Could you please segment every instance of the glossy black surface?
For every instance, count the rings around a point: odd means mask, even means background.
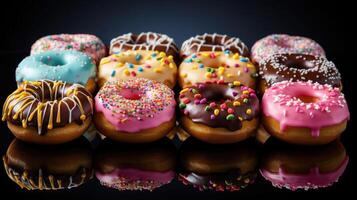
[[[15,68],[22,59],[29,54],[31,45],[35,40],[44,35],[64,32],[73,33],[79,32],[97,34],[107,45],[112,37],[128,32],[155,31],[165,33],[173,37],[179,45],[185,39],[196,34],[207,32],[218,32],[240,37],[250,47],[258,39],[268,34],[275,33],[286,33],[306,36],[314,39],[323,46],[327,54],[328,59],[334,62],[342,74],[343,89],[350,107],[351,119],[346,130],[342,135],[341,140],[349,157],[349,164],[338,182],[327,188],[306,191],[300,190],[295,192],[274,187],[258,173],[253,184],[235,192],[217,192],[209,190],[201,191],[189,185],[185,185],[176,177],[171,183],[156,189],[152,192],[144,191],[119,191],[101,186],[99,182],[95,177],[81,186],[69,190],[49,191],[29,191],[22,189],[8,177],[1,163],[0,168],[0,187],[1,195],[6,195],[5,199],[20,197],[24,199],[63,199],[69,197],[87,199],[214,199],[225,199],[258,197],[263,198],[267,197],[300,198],[305,197],[324,198],[335,194],[347,198],[348,193],[352,193],[354,182],[355,149],[354,134],[355,130],[353,90],[354,82],[353,63],[346,59],[345,50],[344,24],[338,12],[343,10],[340,3],[312,3],[308,1],[265,1],[261,4],[257,1],[221,1],[217,2],[201,1],[194,2],[186,0],[180,2],[140,1],[107,2],[101,1],[86,1],[82,2],[60,1],[35,1],[13,2],[8,5],[0,6],[1,37],[0,54],[0,100],[1,106],[8,95],[16,88],[15,77]],[[0,123],[0,155],[4,155],[13,139],[12,135],[7,128],[5,123]],[[269,144],[260,145],[251,140],[251,147],[257,151],[258,169],[268,150]],[[180,141],[176,138],[173,143],[176,148],[176,172],[184,171],[180,161],[182,151]],[[93,167],[97,164],[94,158],[101,141],[97,139],[92,142],[91,151],[93,158]],[[270,145],[274,145],[274,141],[269,141]],[[283,146],[282,151],[287,148]]]

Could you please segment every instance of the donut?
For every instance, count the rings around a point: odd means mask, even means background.
[[[14,139],[7,149],[6,153],[3,157],[3,163],[7,176],[22,189],[31,190],[62,190],[75,188],[80,186],[92,179],[94,171],[92,165],[92,156],[91,147],[88,141],[84,138],[80,138],[69,143],[58,145],[35,145],[23,142],[17,139]]]
[[[294,191],[299,189],[304,190],[314,190],[329,187],[338,181],[339,177],[343,174],[349,162],[349,158],[343,145],[339,140],[324,146],[313,147],[284,145],[274,144],[274,146],[264,147],[260,170],[260,174],[275,187],[282,189],[283,188]]]
[[[165,138],[155,142],[146,144],[125,144],[106,139],[100,142],[99,146],[96,151],[94,158],[95,162],[95,177],[99,180],[101,185],[122,191],[151,191],[170,183],[175,178],[176,174],[175,170],[176,164],[176,150],[174,144],[169,139]]]
[[[16,80],[19,85],[24,81],[34,81],[47,79],[50,80],[55,80],[62,81],[70,83],[78,83],[85,86],[92,94],[95,90],[96,67],[92,60],[86,54],[76,51],[70,50],[65,51],[48,51],[29,56],[22,60],[16,69]]]
[[[95,63],[98,63],[102,57],[106,56],[106,48],[102,41],[97,37],[93,35],[85,34],[59,34],[57,35],[51,35],[45,36],[39,39],[32,45],[31,50],[31,55],[43,52],[50,51],[76,50],[84,53],[91,57]]]
[[[248,138],[254,131],[258,125],[259,101],[254,90],[235,82],[230,84],[215,84],[211,83],[201,84],[180,90],[179,101],[179,105],[182,115],[180,121],[180,125],[191,135],[203,141],[210,143],[234,143]]]
[[[173,56],[174,60],[178,63],[179,54],[179,50],[177,46],[172,38],[164,34],[157,33],[151,32],[143,32],[139,34],[128,33],[121,35],[111,40],[110,45],[110,54],[117,54],[124,51],[131,50],[143,50],[156,51],[163,52],[170,56]]]
[[[248,140],[238,144],[215,145],[204,143],[191,137],[184,141],[180,148],[179,158],[180,160],[180,168],[182,168],[178,175],[178,180],[185,185],[190,185],[199,190],[230,191],[230,192],[242,190],[253,183],[257,175],[258,169],[258,158],[257,147],[254,140]]]
[[[325,53],[322,47],[318,43],[311,39],[305,37],[297,36],[292,36],[285,34],[273,34],[265,37],[257,41],[253,46],[251,50],[251,58],[254,63],[258,64],[262,61],[275,54],[304,54],[311,55],[319,57],[325,57]]]
[[[7,122],[8,127],[13,134],[19,139],[29,142],[44,144],[55,144],[67,142],[81,136],[91,123],[93,108],[93,102],[91,94],[82,86],[78,84],[69,84],[65,82],[45,80],[39,81],[25,81],[11,94],[7,98],[3,107],[2,120]]]
[[[309,55],[297,54],[276,54],[261,62],[258,68],[260,78],[258,86],[260,92],[263,93],[269,87],[273,84],[278,82],[285,81],[308,81],[317,82],[321,84],[328,84],[334,87],[342,88],[341,80],[341,76],[338,70],[335,66],[333,62],[327,60],[326,58]]]
[[[115,80],[126,80],[134,78],[145,78],[158,81],[165,84],[171,88],[173,88],[176,82],[177,72],[177,67],[174,61],[172,56],[168,56],[163,52],[154,51],[138,50],[133,51],[129,50],[121,53],[114,54],[102,59],[99,66],[98,71],[98,83],[99,87],[103,86],[105,82]]]
[[[118,81],[109,81],[101,88],[95,98],[95,107],[96,111],[94,117],[94,123],[99,131],[105,136],[114,140],[133,143],[139,143],[155,141],[163,137],[173,129],[175,125],[175,110],[176,102],[174,97],[174,93],[170,88],[163,84],[152,80],[141,78]]]
[[[184,60],[179,67],[179,75],[178,79],[179,85],[183,88],[189,87],[197,83],[213,82],[217,82],[227,83],[235,81],[240,81],[244,85],[253,88],[255,87],[255,79],[257,75],[255,66],[251,63],[248,57],[241,56],[237,53],[232,52],[227,50],[223,52],[202,52],[190,55]]]
[[[237,53],[245,57],[249,57],[249,51],[246,45],[238,38],[234,37],[230,37],[226,35],[218,34],[217,33],[209,34],[206,33],[202,35],[197,35],[194,37],[192,37],[187,40],[183,42],[180,53],[182,58],[186,58],[186,57],[199,52],[205,51],[218,52],[222,52],[228,50],[234,53]]]
[[[322,85],[318,83],[306,82],[292,82],[285,81],[274,84],[271,88],[267,89],[262,98],[263,124],[269,133],[279,139],[289,143],[298,144],[315,145],[328,143],[336,139],[345,130],[349,114],[348,106],[343,94],[338,89],[326,84]]]

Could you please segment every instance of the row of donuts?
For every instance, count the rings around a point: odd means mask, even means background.
[[[252,48],[253,63],[249,60],[249,49],[240,39],[218,34],[202,34],[184,41],[180,53],[172,38],[162,34],[148,32],[139,34],[125,34],[112,40],[109,51],[112,55],[104,57],[106,52],[105,45],[95,36],[80,34],[71,35],[67,34],[47,36],[38,40],[32,47],[32,55],[24,59],[16,70],[16,79],[19,85],[19,89],[9,96],[3,107],[3,120],[8,120],[8,126],[17,137],[34,142],[41,143],[43,133],[52,132],[46,135],[56,135],[51,141],[45,140],[45,144],[67,141],[81,134],[89,126],[92,114],[95,109],[94,122],[100,132],[113,139],[129,142],[148,142],[162,137],[175,126],[175,96],[171,88],[175,87],[177,70],[176,63],[183,59],[178,70],[178,82],[182,89],[177,98],[179,108],[182,114],[179,121],[186,132],[208,143],[233,143],[247,138],[253,134],[259,123],[259,101],[255,92],[257,74],[255,65],[257,65],[260,76],[259,83],[264,85],[262,93],[270,87],[264,94],[262,105],[264,126],[272,135],[291,143],[314,144],[324,144],[336,139],[345,128],[349,114],[346,102],[338,88],[333,88],[333,80],[340,85],[340,75],[334,65],[323,57],[312,56],[325,54],[322,48],[315,42],[307,38],[284,35],[272,35],[258,41]],[[96,80],[101,88],[95,98],[95,106],[90,93],[95,92]],[[59,80],[77,84],[50,81],[43,79]],[[34,84],[29,84],[28,80],[42,80]],[[90,92],[86,92],[79,84],[84,85]],[[294,77],[286,80],[288,74]],[[64,129],[68,134],[60,134]],[[99,64],[97,76],[96,64]],[[27,125],[38,129],[29,129]],[[30,137],[23,132],[30,132]]]
[[[84,137],[65,144],[54,146],[32,145],[16,139],[12,141],[3,157],[4,169],[10,179],[23,189],[32,190],[58,190],[73,189],[84,185],[95,177],[102,186],[122,191],[153,191],[170,183],[175,179],[188,186],[192,186],[198,190],[208,190],[232,192],[242,190],[254,183],[259,175],[263,177],[275,187],[293,190],[311,190],[328,187],[334,184],[344,172],[349,161],[349,157],[342,143],[338,141],[333,142],[324,146],[312,147],[285,145],[281,143],[270,143],[263,146],[263,151],[259,151],[259,146],[252,140],[244,141],[238,144],[224,145],[214,145],[201,142],[191,137],[184,141],[178,151],[172,141],[166,138],[155,142],[141,145],[119,144],[107,139],[101,140],[98,146],[93,150],[89,142]]]
[[[262,110],[261,120],[263,125],[260,129],[269,134],[289,143],[315,145],[328,143],[336,139],[345,130],[349,116],[349,110],[344,96],[341,92],[341,77],[335,65],[326,59],[324,51],[320,45],[309,38],[282,34],[276,34],[270,35],[258,41],[253,45],[251,55],[252,63],[248,56],[249,52],[243,42],[238,39],[215,34],[207,34],[189,39],[183,43],[182,51],[186,52],[186,48],[192,48],[188,53],[183,53],[185,58],[179,68],[179,85],[184,88],[180,93],[179,100],[183,115],[180,119],[180,123],[185,131],[199,139],[212,143],[228,143],[235,142],[248,138],[258,127],[259,110]],[[260,108],[254,89],[257,84],[258,94],[263,96]],[[206,69],[205,73],[196,73],[200,68]],[[257,65],[258,76],[256,76],[256,67]]]

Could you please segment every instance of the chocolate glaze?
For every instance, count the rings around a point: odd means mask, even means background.
[[[110,54],[117,53],[112,50],[116,48],[116,51],[139,50],[150,50],[164,52],[168,55],[172,55],[177,62],[178,56],[178,49],[175,43],[172,38],[171,38],[166,35],[157,33],[149,32],[144,32],[146,33],[134,34],[130,33],[119,36],[111,41],[110,50]]]
[[[255,91],[245,86],[235,86],[224,84],[205,83],[207,84],[201,84],[185,89],[180,92],[180,102],[181,112],[188,117],[195,123],[202,123],[208,126],[216,128],[217,127],[225,128],[231,131],[235,131],[242,128],[242,121],[248,120],[249,121],[258,116],[259,108],[259,101],[255,94]],[[228,109],[233,109],[233,118],[228,120],[227,117],[230,113],[228,113]],[[217,108],[219,110],[219,114],[212,119],[211,118]],[[234,106],[233,102],[239,102],[240,106]],[[195,98],[196,93],[202,97],[199,99]],[[222,109],[222,104],[226,104],[226,108]],[[251,113],[247,114],[247,109],[250,109]],[[248,99],[248,102],[244,103],[244,99]],[[243,94],[243,91],[247,92],[249,94]],[[211,102],[217,105],[212,106]],[[209,110],[206,109],[208,105]]]
[[[340,74],[334,64],[326,59],[326,58],[309,55],[299,54],[275,54],[259,64],[259,74],[261,75],[261,79],[265,81],[268,87],[275,83],[283,81],[309,81],[317,82],[321,84],[328,84],[337,87],[341,87],[341,78]]]
[[[49,124],[52,124],[52,128],[62,127],[72,122],[79,124],[82,124],[85,119],[92,116],[93,108],[92,96],[82,85],[76,84],[69,84],[61,81],[41,80],[43,81],[25,82],[15,91],[9,96],[4,105],[3,114],[3,120],[6,120],[16,125],[22,126],[25,128],[28,126],[38,128],[38,135],[43,135],[47,132]],[[41,114],[42,119],[38,119],[39,112],[35,111],[41,104]],[[50,123],[51,107],[53,107],[52,114],[52,123]],[[25,98],[16,97],[17,94],[21,94]],[[13,118],[17,113],[20,113],[17,118]],[[24,119],[27,122],[25,127],[23,123]],[[29,118],[34,111],[32,119]],[[16,105],[15,106],[11,108],[12,105]],[[39,127],[39,120],[41,124]]]
[[[238,38],[232,37],[226,36],[228,35],[214,34],[204,34],[202,35],[198,35],[194,37],[192,37],[184,42],[181,49],[182,55],[184,57],[186,57],[190,55],[198,52],[207,51],[224,51],[228,50],[232,52],[233,53],[238,53],[243,56],[248,57],[249,57],[249,50],[245,44]]]

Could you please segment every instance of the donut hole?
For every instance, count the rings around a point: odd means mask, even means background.
[[[230,94],[230,92],[227,92],[224,87],[225,86],[215,85],[209,85],[203,92],[202,90],[202,95],[208,100],[206,101],[212,102],[221,103],[228,100],[234,100],[234,97],[227,94]]]
[[[59,67],[67,64],[65,60],[61,58],[57,57],[48,57],[46,58],[45,58],[41,60],[43,64],[44,64],[51,67]]]
[[[288,59],[285,63],[286,66],[290,68],[301,69],[307,69],[315,67],[315,64],[312,62],[307,60],[297,59]]]
[[[309,95],[300,95],[295,98],[297,98],[301,100],[302,102],[307,103],[315,103],[319,101],[319,98],[315,96]]]
[[[141,98],[140,93],[140,91],[136,89],[128,88],[124,88],[122,89],[121,89],[119,94],[123,97],[129,100],[139,100]]]

